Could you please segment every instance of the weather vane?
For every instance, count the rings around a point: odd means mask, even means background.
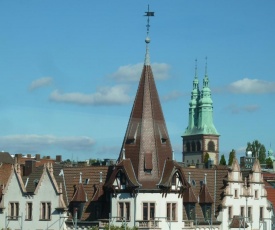
[[[147,19],[147,23],[146,28],[147,26],[147,37],[149,33],[150,23],[150,17],[153,16],[154,16],[154,12],[150,12],[149,9],[149,4],[148,7],[148,11],[144,13],[146,14],[143,16],[149,17]]]

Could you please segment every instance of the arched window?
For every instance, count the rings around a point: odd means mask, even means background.
[[[201,145],[200,141],[197,141],[197,151],[201,151]]]
[[[213,141],[209,141],[208,144],[208,151],[215,151],[215,145]]]
[[[187,142],[186,145],[187,152],[190,152],[191,147],[190,142]]]
[[[194,141],[192,141],[192,150],[193,152],[196,151],[196,145]]]

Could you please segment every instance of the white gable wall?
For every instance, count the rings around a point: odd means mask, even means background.
[[[45,229],[50,229],[54,230],[65,229],[65,225],[63,224],[65,220],[65,214],[60,214],[55,208],[59,207],[59,196],[56,192],[53,185],[47,172],[46,172],[43,177],[39,188],[36,195],[26,195],[22,193],[17,179],[15,174],[13,173],[10,183],[8,184],[7,191],[4,196],[4,206],[5,208],[2,214],[0,214],[0,229],[5,228],[6,226],[12,229],[21,229],[20,226],[23,225],[22,229],[26,230]],[[16,220],[9,220],[5,217],[9,215],[9,202],[19,202],[19,216],[23,216]],[[47,202],[51,203],[51,220],[40,220],[41,202]],[[32,212],[32,220],[26,220],[27,206],[27,202],[32,202],[33,207]],[[33,181],[29,181],[28,183],[33,183]]]

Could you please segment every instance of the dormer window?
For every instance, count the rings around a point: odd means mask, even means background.
[[[132,123],[128,136],[126,142],[126,144],[135,144],[136,137],[138,129],[139,123]]]
[[[144,169],[145,173],[150,174],[151,174],[153,168],[152,157],[152,153],[145,153],[144,160]]]
[[[204,217],[206,220],[211,219],[211,213],[212,205],[210,204],[203,204],[202,207],[203,212],[204,216]]]

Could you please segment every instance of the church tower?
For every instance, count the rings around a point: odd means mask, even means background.
[[[207,70],[207,61],[205,68],[205,75],[203,79],[203,86],[201,90],[199,88],[199,82],[197,74],[197,62],[196,60],[195,72],[195,76],[193,82],[193,89],[191,93],[191,99],[189,105],[189,119],[188,126],[185,131],[182,137],[183,139],[183,161],[188,165],[194,165],[203,163],[205,154],[208,153],[210,157],[214,164],[218,164],[219,158],[219,135],[214,125],[213,120],[213,102],[211,96],[211,91],[209,87],[209,80]]]
[[[149,16],[153,16],[151,12],[146,12],[148,17],[146,44],[146,51],[144,64],[138,88],[125,135],[122,145],[122,147],[118,161],[119,163],[125,159],[130,159],[137,181],[142,184],[142,188],[147,188],[149,189],[156,188],[156,185],[160,180],[166,160],[172,160],[173,155],[170,140],[168,133],[157,90],[150,62],[149,47],[150,42],[149,33]]]

